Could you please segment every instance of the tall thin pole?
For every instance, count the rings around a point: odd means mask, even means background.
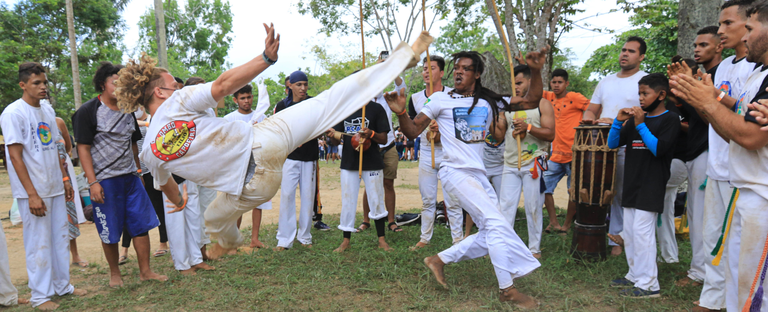
[[[505,48],[509,63],[510,71],[511,75],[512,91],[512,96],[516,98],[515,81],[514,64],[510,49],[510,46],[505,35],[500,31],[500,37]],[[517,153],[518,157],[517,166],[518,171],[522,170],[521,169],[521,140],[520,135],[515,136],[517,145]],[[496,17],[495,21],[499,29],[503,29],[501,23],[501,21],[495,1],[489,1],[492,5],[492,7]]]
[[[359,0],[360,14],[361,39],[362,45],[362,67],[364,70],[366,66],[365,59],[364,39],[363,20],[363,7],[362,0]],[[363,156],[363,147],[364,139],[360,138],[358,146],[359,152],[359,178],[362,178]],[[366,125],[365,120],[366,106],[365,104],[362,108],[361,124],[361,128],[364,128]]]
[[[428,48],[426,51],[427,64],[425,64],[428,69],[428,85],[429,89],[426,93],[427,97],[431,96],[433,90],[432,71],[430,54]],[[431,165],[432,169],[435,169],[435,134],[430,130],[427,135],[430,143],[431,151]],[[422,0],[422,8],[423,26],[423,30],[426,31],[426,19],[425,0]]]
[[[74,16],[72,0],[65,0],[66,9],[69,41],[70,45],[71,63],[73,79],[73,87],[75,106],[77,110],[82,104],[79,71],[79,66],[75,34],[74,25]]]
[[[163,0],[154,0],[154,6],[156,26],[156,37],[158,53],[158,66],[168,69],[169,66],[167,57],[166,38],[164,15]]]

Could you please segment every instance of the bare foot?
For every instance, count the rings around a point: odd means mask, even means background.
[[[278,247],[273,248],[273,250],[278,252],[287,250],[287,248],[280,246],[276,246]]]
[[[233,248],[235,249],[231,249],[227,252],[227,256],[228,255],[232,256],[237,254],[238,250],[237,248]]]
[[[302,244],[302,246],[303,246],[310,249],[312,248],[312,244]]]
[[[607,234],[607,237],[613,242],[622,247],[624,246],[624,241],[621,235],[615,234],[617,235],[611,234]]]
[[[164,282],[168,280],[168,276],[158,274],[151,271],[147,272],[149,273],[144,274],[140,274],[140,279],[142,282],[145,281],[154,280]]]
[[[413,52],[414,51],[417,58],[424,52],[428,49],[429,45],[433,42],[434,38],[426,31],[422,31],[418,38],[416,40],[411,47],[412,47]]]
[[[390,247],[386,241],[384,241],[380,240],[378,243],[378,247],[386,251],[391,251],[394,249]]]
[[[110,278],[109,286],[113,288],[118,288],[123,286],[123,284],[122,277],[119,275],[111,275]]]
[[[425,264],[432,272],[439,284],[441,284],[444,288],[448,289],[448,284],[446,283],[443,269],[445,265],[441,259],[436,255],[434,256],[428,257],[423,260]]]
[[[30,302],[29,299],[23,298],[17,298],[17,304],[21,305],[22,304],[28,304]]]
[[[193,266],[192,268],[185,270],[179,270],[179,273],[186,276],[191,276],[196,275],[196,270]]]
[[[679,287],[696,286],[701,286],[702,284],[703,283],[693,280],[687,276],[683,278],[676,281],[675,284],[675,285]]]
[[[421,241],[420,240],[417,244],[409,248],[409,250],[414,251],[422,248],[428,245],[425,243]]]
[[[216,243],[218,244],[213,244],[213,247],[209,250],[207,250],[207,255],[210,260],[215,260],[228,253],[230,250],[223,247],[220,244]]]
[[[622,252],[622,247],[620,246],[613,246],[611,252],[611,256],[620,256]]]
[[[532,254],[534,258],[539,259],[541,259],[541,253],[534,253]]]
[[[349,248],[350,246],[350,245],[349,241],[345,240],[344,240],[340,246],[333,251],[336,252],[343,252]]]
[[[57,309],[59,306],[59,305],[51,301],[47,301],[42,304],[35,308],[43,311],[49,311]]]
[[[194,266],[193,267],[193,268],[201,270],[210,271],[215,270],[215,267],[211,266],[204,262],[202,262]]]
[[[250,244],[250,247],[253,248],[268,248],[268,246],[258,240],[253,241],[253,239]]]
[[[84,296],[88,293],[87,290],[81,289],[75,288],[71,294],[77,296]]]
[[[499,300],[502,302],[506,302],[511,301],[517,307],[521,309],[532,309],[538,307],[538,303],[531,297],[521,293],[513,286],[511,286],[508,288],[500,291]]]

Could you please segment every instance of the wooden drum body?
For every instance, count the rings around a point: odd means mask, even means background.
[[[587,260],[605,260],[607,255],[606,250],[606,238],[607,228],[606,221],[614,195],[615,179],[615,166],[617,159],[617,150],[608,148],[608,136],[611,126],[581,126],[576,128],[571,166],[571,179],[570,200],[577,204],[577,212],[571,249],[572,254],[578,259]]]

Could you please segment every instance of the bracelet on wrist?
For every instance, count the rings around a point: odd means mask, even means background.
[[[407,110],[405,107],[402,112],[398,113],[396,113],[397,116],[401,116],[406,114]]]
[[[63,177],[63,182],[65,182],[70,181],[70,179],[67,175],[66,177]]]
[[[97,184],[101,181],[100,180],[96,180],[96,181],[89,183],[89,188],[96,184]]]
[[[270,65],[274,65],[277,61],[278,60],[272,60],[266,55],[266,51],[264,51],[262,55],[264,61]]]

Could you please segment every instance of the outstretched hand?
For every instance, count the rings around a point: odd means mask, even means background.
[[[188,199],[187,184],[183,185],[183,190],[182,195],[183,203],[181,207],[178,206],[174,203],[167,199],[165,201],[169,203],[171,204],[165,206],[171,208],[175,208],[167,213],[169,214],[181,211],[185,208],[188,202]]]
[[[522,51],[518,51],[518,55],[514,56],[514,59],[521,65],[527,65],[527,61],[525,59],[522,54]]]
[[[684,62],[676,62],[678,63],[674,63],[667,66],[667,71],[668,77],[672,77],[676,75],[680,75],[693,76],[693,74],[690,67]]]
[[[264,22],[264,26],[267,33],[267,37],[265,40],[265,48],[264,53],[270,60],[277,61],[278,57],[277,53],[279,48],[280,40],[280,35],[275,33],[274,27],[272,23],[268,26]]]
[[[385,93],[384,97],[387,103],[392,111],[399,115],[405,111],[406,101],[405,89],[400,89],[399,93],[396,91]]]
[[[546,60],[550,47],[551,46],[547,45],[541,49],[537,51],[531,51],[526,54],[526,63],[531,69],[540,70],[542,69],[546,61]]]

